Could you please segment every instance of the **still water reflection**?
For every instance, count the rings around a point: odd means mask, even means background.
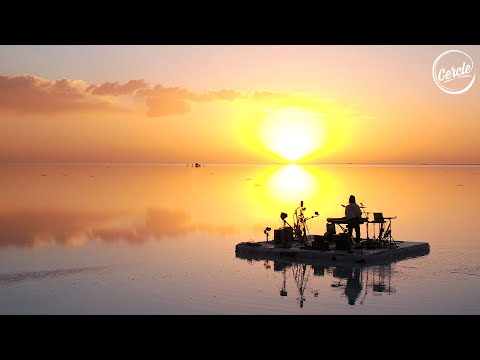
[[[55,165],[13,165],[0,165],[0,313],[79,313],[226,314],[294,313],[311,314],[352,313],[480,313],[480,239],[473,225],[476,221],[475,207],[480,195],[480,167],[325,166],[209,166],[194,168],[185,166]],[[326,217],[340,217],[351,193],[371,212],[383,212],[385,216],[398,216],[393,225],[393,236],[398,240],[430,242],[431,252],[427,256],[366,268],[321,267],[304,264],[278,264],[262,261],[246,261],[235,257],[235,244],[239,242],[264,240],[263,231],[267,225],[273,229],[281,226],[280,212],[292,213],[300,201],[304,201],[308,216],[318,211],[321,215],[308,221],[311,234],[324,234]]]
[[[282,273],[281,286],[279,294],[280,297],[295,296],[300,309],[304,307],[307,293],[313,294],[313,297],[318,298],[321,291],[317,288],[313,288],[308,281],[315,277],[327,277],[331,283],[331,287],[338,297],[343,299],[350,305],[358,304],[363,305],[367,299],[367,295],[374,296],[378,293],[395,293],[396,290],[392,283],[392,279],[393,267],[391,263],[373,266],[359,266],[339,265],[335,266],[315,265],[299,263],[291,263],[279,261],[265,260],[263,266],[267,269]],[[287,279],[291,279],[295,286],[293,295],[287,285]]]

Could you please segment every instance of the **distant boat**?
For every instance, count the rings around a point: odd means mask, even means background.
[[[198,163],[195,163],[194,165],[195,167],[199,167],[202,165]]]

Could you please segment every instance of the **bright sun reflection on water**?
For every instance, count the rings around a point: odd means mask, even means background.
[[[303,199],[313,196],[316,193],[318,185],[314,176],[304,167],[292,164],[281,168],[269,178],[268,188],[271,195],[275,198],[280,198],[286,202],[298,202]]]

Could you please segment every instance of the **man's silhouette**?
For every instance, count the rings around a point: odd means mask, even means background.
[[[356,204],[355,195],[350,195],[349,200],[349,204],[345,208],[345,216],[347,220],[348,236],[352,237],[353,231],[355,228],[356,236],[356,243],[360,242],[360,222],[362,214],[360,207]]]

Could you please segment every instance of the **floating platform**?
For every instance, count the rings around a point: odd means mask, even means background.
[[[425,242],[417,242],[395,241],[395,245],[391,247],[370,249],[366,248],[345,250],[332,249],[324,250],[304,248],[301,243],[295,241],[289,244],[289,247],[275,245],[272,241],[264,241],[262,242],[243,242],[236,245],[236,257],[248,260],[278,260],[285,259],[310,264],[317,264],[332,265],[341,263],[358,264],[380,264],[429,254],[430,250],[429,244]]]

